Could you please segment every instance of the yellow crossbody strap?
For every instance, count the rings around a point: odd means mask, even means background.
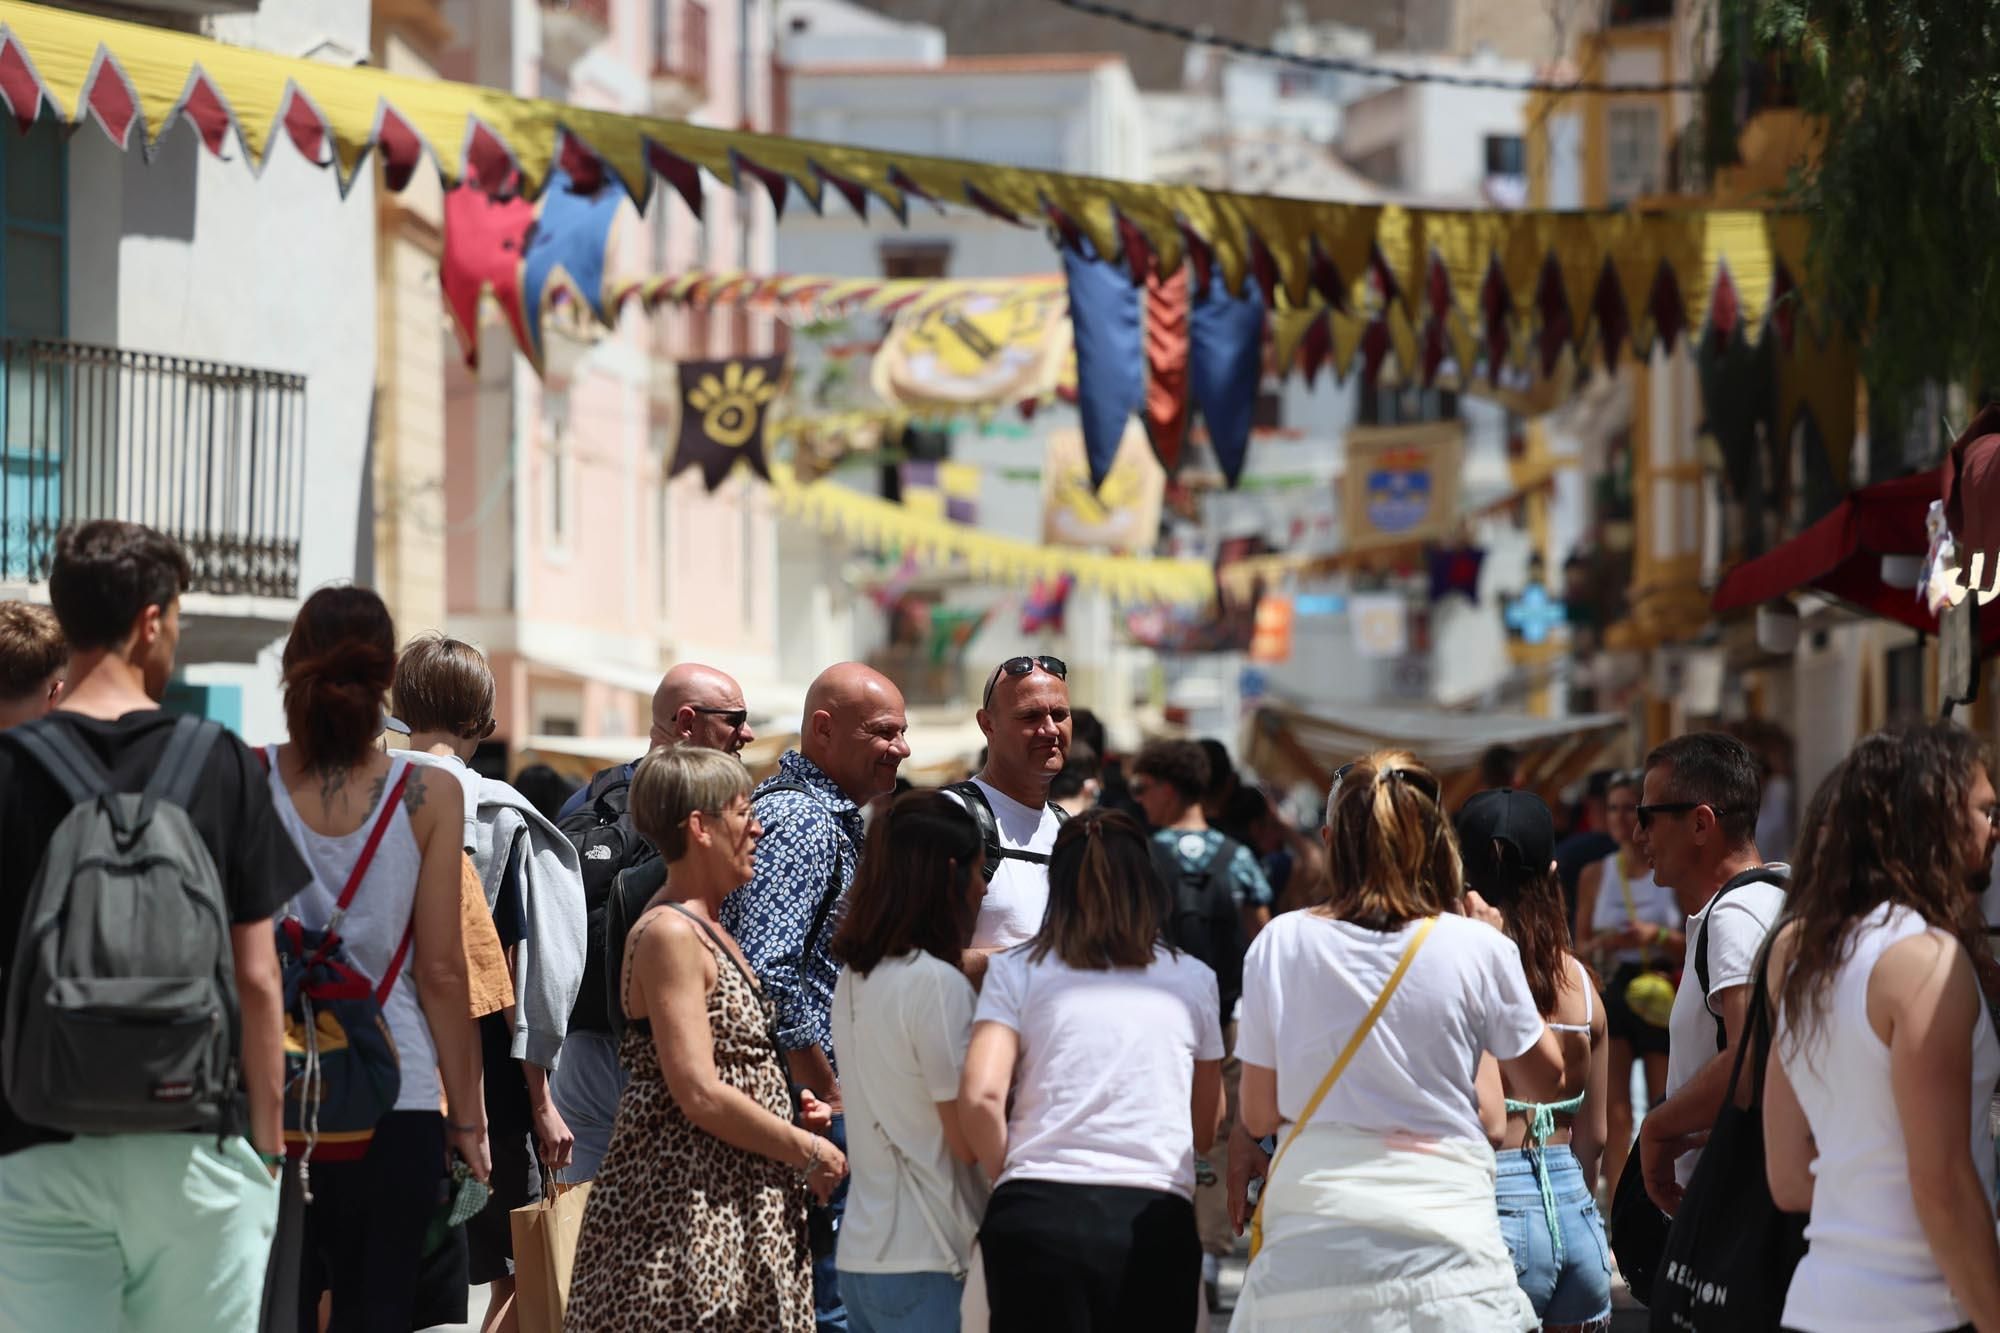
[[[1309,1099],[1286,1138],[1279,1146],[1267,1170],[1265,1191],[1260,1196],[1251,1224],[1251,1255],[1253,1260],[1262,1247],[1262,1215],[1271,1180],[1275,1179],[1278,1164],[1304,1127],[1312,1118],[1367,1038],[1403,979],[1418,951],[1437,923],[1436,917],[1425,920],[1417,929],[1373,1004]]]

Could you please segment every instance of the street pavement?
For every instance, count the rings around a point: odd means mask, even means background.
[[[1236,1253],[1224,1260],[1219,1286],[1221,1311],[1211,1316],[1210,1325],[1212,1333],[1224,1333],[1242,1285],[1248,1259],[1247,1240],[1239,1240]],[[1609,1333],[1644,1333],[1648,1326],[1648,1312],[1627,1294],[1622,1284],[1614,1280],[1614,1309]],[[470,1320],[467,1324],[439,1326],[430,1333],[476,1333],[485,1314],[487,1287],[476,1287],[471,1290],[468,1311]]]

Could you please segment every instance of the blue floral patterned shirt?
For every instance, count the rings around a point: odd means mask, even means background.
[[[811,941],[805,938],[834,874],[843,898],[858,868],[863,832],[862,811],[819,767],[794,750],[781,756],[778,775],[809,788],[810,793],[764,784],[753,797],[753,807],[764,832],[755,852],[753,878],[725,900],[720,917],[749,960],[764,990],[775,1002],[779,1038],[789,1052],[818,1045],[833,1059],[830,1012],[838,969],[828,949],[842,911],[837,900]]]

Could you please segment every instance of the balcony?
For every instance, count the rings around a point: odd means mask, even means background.
[[[543,22],[542,31],[544,64],[555,69],[566,69],[611,34],[611,0],[540,0]]]
[[[10,339],[0,344],[0,585],[45,583],[53,557],[56,533],[66,525],[95,518],[117,518],[152,526],[179,541],[193,566],[191,592],[219,610],[229,598],[230,616],[249,599],[294,599],[298,596],[300,539],[304,502],[305,378],[299,375],[63,341]],[[249,618],[258,633],[272,615],[268,608]]]
[[[685,117],[702,107],[708,98],[709,17],[706,6],[698,0],[653,0],[653,50],[651,82],[654,114]]]

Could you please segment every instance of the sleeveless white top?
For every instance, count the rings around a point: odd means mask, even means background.
[[[422,856],[406,810],[398,810],[391,818],[339,930],[351,960],[378,984],[412,922]],[[323,835],[306,826],[278,773],[275,746],[268,750],[272,798],[279,817],[314,877],[313,883],[293,898],[288,908],[310,929],[323,929],[382,811],[379,802],[354,832],[336,838]],[[394,1110],[440,1112],[441,1096],[435,1048],[421,1008],[411,969],[416,957],[414,944],[383,1008],[399,1057],[401,1084]],[[383,800],[410,763],[405,755],[391,754]]]
[[[1911,1194],[1905,1137],[1892,1090],[1889,1052],[1866,1017],[1867,987],[1876,963],[1891,945],[1926,931],[1924,920],[1906,907],[1883,904],[1858,925],[1850,957],[1840,965],[1828,992],[1824,1019],[1804,1046],[1781,1012],[1776,1027],[1777,1053],[1801,1103],[1817,1146],[1807,1254],[1794,1273],[1783,1312],[1783,1325],[1813,1333],[1893,1329],[1950,1329],[1965,1323],[1921,1228]],[[1972,1035],[1972,1076],[1964,1092],[1971,1110],[1971,1154],[1988,1198],[1993,1194],[1995,1159],[1987,1107],[2000,1070],[2000,1045],[1983,1005]]]
[[[1633,922],[1678,931],[1685,927],[1686,919],[1672,891],[1657,885],[1650,868],[1627,879],[1619,864],[1619,853],[1615,851],[1602,861],[1603,872],[1591,922],[1593,934],[1619,930]],[[1644,949],[1632,948],[1615,951],[1610,960],[1616,965],[1641,963],[1647,956]],[[1636,918],[1628,913],[1625,892],[1621,886],[1629,887]]]

